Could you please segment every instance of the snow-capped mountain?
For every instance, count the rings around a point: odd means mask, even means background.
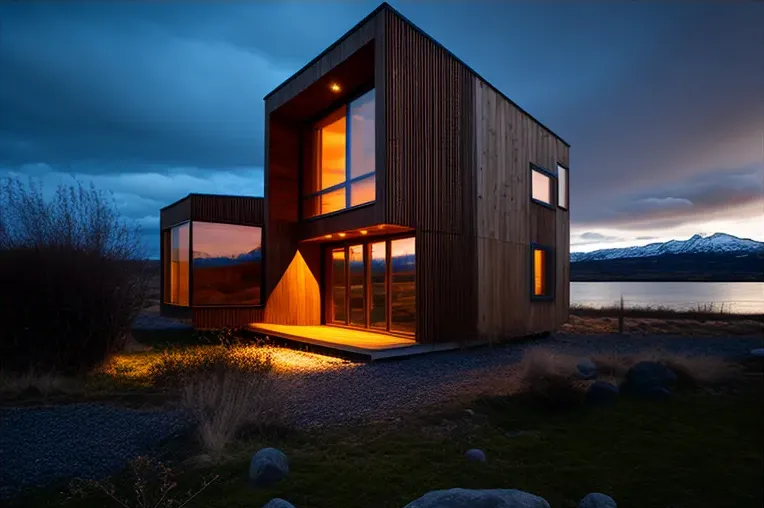
[[[748,239],[743,239],[724,233],[716,233],[706,237],[696,234],[686,241],[674,240],[663,243],[654,243],[644,246],[623,248],[605,249],[584,253],[571,253],[571,262],[592,261],[630,258],[649,257],[670,254],[715,253],[738,253],[742,255],[764,251],[764,243]]]
[[[260,260],[262,253],[260,247],[251,251],[232,256],[214,256],[202,251],[194,251],[193,254],[194,262],[195,266],[215,266],[242,263]]]

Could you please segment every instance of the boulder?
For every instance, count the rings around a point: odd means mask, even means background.
[[[249,479],[252,485],[258,487],[271,485],[289,474],[288,457],[280,450],[273,448],[265,448],[258,451],[251,459],[249,471]]]
[[[667,367],[657,362],[644,361],[636,364],[628,370],[621,388],[622,392],[643,397],[650,397],[654,396],[658,388],[662,388],[670,392],[676,386],[677,380],[676,374]]]
[[[653,387],[646,395],[646,397],[656,400],[664,400],[670,398],[671,392],[667,388],[663,387]]]
[[[751,356],[760,358],[764,358],[764,348],[758,348],[751,350]]]
[[[295,508],[294,505],[283,499],[279,498],[274,498],[264,505],[263,508]]]
[[[583,498],[578,505],[578,508],[617,508],[616,502],[610,497],[604,494],[600,493],[590,493]]]
[[[545,499],[516,489],[494,489],[478,490],[455,488],[451,489],[432,491],[406,505],[404,508],[525,508],[551,508]]]
[[[598,381],[589,386],[587,391],[585,400],[587,405],[594,406],[609,406],[614,404],[617,400],[619,393],[618,387],[610,383],[602,381]]]
[[[468,460],[472,461],[481,462],[486,462],[486,455],[482,450],[478,449],[470,449],[465,452],[465,456]]]
[[[596,366],[592,360],[587,358],[580,360],[577,364],[577,375],[580,379],[587,380],[591,380],[596,378],[597,374],[597,370]]]

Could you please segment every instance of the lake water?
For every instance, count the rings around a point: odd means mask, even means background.
[[[725,312],[740,313],[764,313],[764,283],[760,282],[571,282],[570,304],[597,307],[619,304],[622,294],[625,306],[663,306],[678,310],[693,310],[700,306],[713,304],[716,311],[723,303]]]

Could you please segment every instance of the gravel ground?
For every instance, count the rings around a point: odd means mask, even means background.
[[[352,422],[387,419],[410,413],[426,405],[451,401],[458,397],[466,398],[492,390],[500,390],[514,364],[521,360],[524,353],[534,348],[543,348],[561,353],[585,356],[590,354],[614,352],[628,354],[656,348],[691,355],[707,354],[723,357],[742,357],[763,344],[762,337],[727,337],[699,338],[660,336],[580,335],[572,336],[559,335],[528,342],[441,353],[371,364],[359,364],[288,350],[281,352],[280,380],[286,393],[289,424],[304,428]],[[7,497],[20,487],[42,485],[56,478],[104,476],[122,467],[126,461],[182,428],[185,422],[177,412],[148,412],[97,404],[75,404],[54,407],[1,409],[0,417],[0,498]]]
[[[0,499],[6,499],[24,487],[43,486],[56,479],[79,477],[86,478],[99,478],[124,468],[125,460],[139,455],[161,440],[182,429],[185,423],[180,414],[173,412],[142,411],[99,404],[71,404],[67,405],[32,408],[9,408],[0,411]]]

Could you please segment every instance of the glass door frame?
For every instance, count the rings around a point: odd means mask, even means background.
[[[323,321],[326,325],[400,336],[408,338],[415,338],[415,332],[392,330],[392,256],[391,241],[416,237],[412,231],[390,235],[365,237],[357,237],[339,242],[325,243],[322,247],[322,255],[326,261],[324,262],[325,272],[322,277],[324,282],[322,290],[322,297],[326,303],[322,307],[324,311]],[[371,303],[373,298],[371,278],[371,251],[372,245],[378,243],[385,243],[385,328],[370,326]],[[363,245],[364,281],[364,309],[365,317],[364,326],[352,325],[350,313],[350,267],[349,252],[350,246]],[[333,320],[334,308],[333,253],[338,250],[344,250],[345,314],[346,318],[344,322],[337,322]],[[415,303],[414,314],[417,315]]]

